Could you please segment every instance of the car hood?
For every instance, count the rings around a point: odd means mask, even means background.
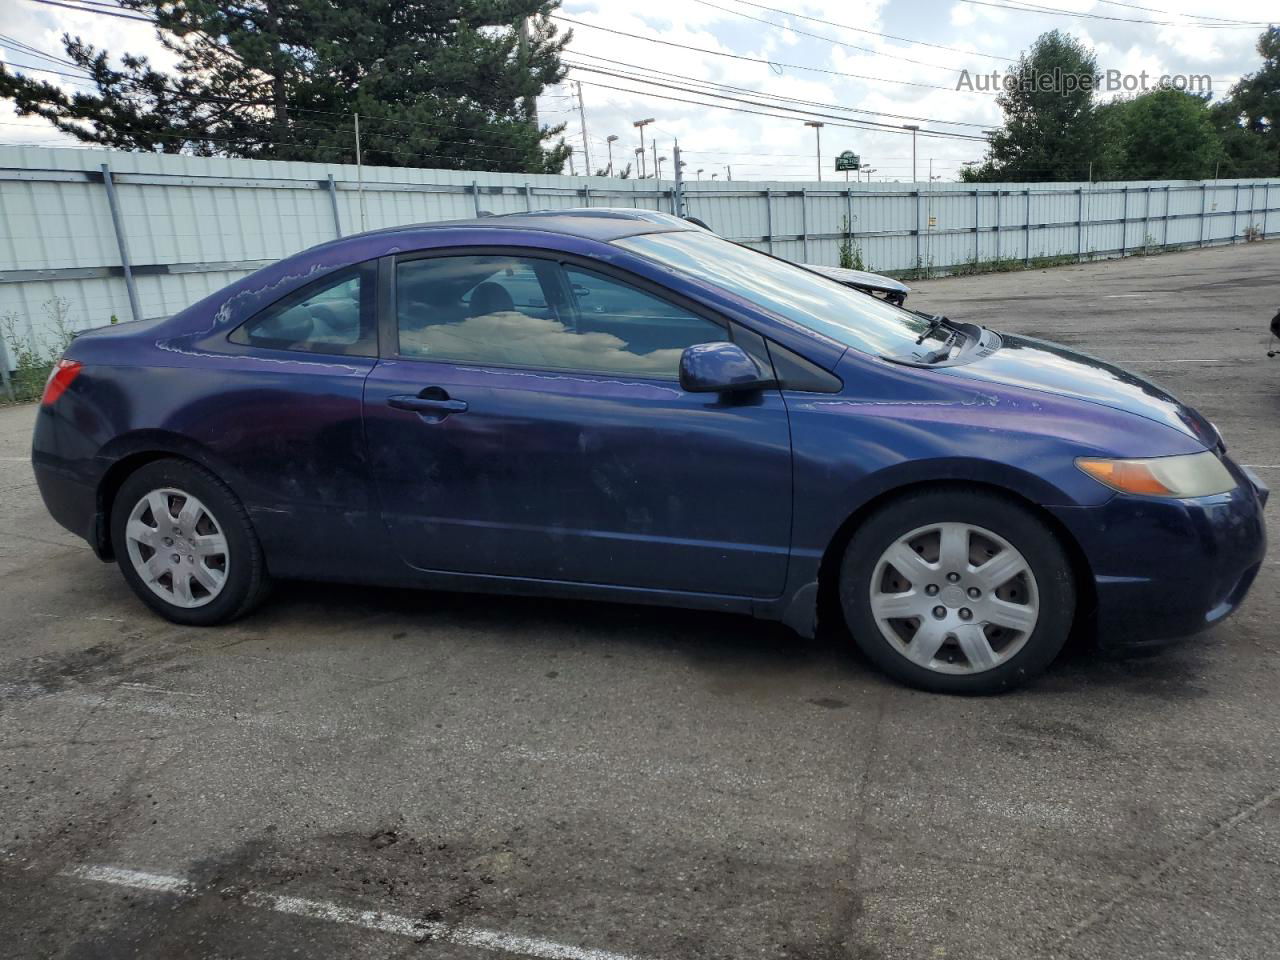
[[[1140,416],[1176,429],[1209,447],[1216,447],[1221,442],[1216,429],[1200,414],[1151,381],[1114,364],[1051,342],[1001,332],[1002,347],[969,364],[938,369],[939,373],[994,384],[1007,384],[1094,403]]]

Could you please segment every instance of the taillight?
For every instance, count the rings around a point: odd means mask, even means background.
[[[64,358],[57,361],[52,370],[44,390],[41,402],[42,406],[50,406],[60,398],[70,384],[81,371],[83,366],[81,362]]]

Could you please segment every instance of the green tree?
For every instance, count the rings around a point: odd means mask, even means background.
[[[370,164],[558,173],[570,152],[559,135],[564,126],[535,126],[531,112],[534,96],[565,76],[559,56],[568,39],[549,18],[559,0],[296,0],[121,0],[120,5],[153,18],[160,42],[178,58],[176,74],[156,70],[146,57],[124,54],[115,68],[109,55],[79,37],[63,36],[67,56],[93,80],[97,93],[66,94],[61,88],[0,66],[0,97],[11,100],[20,115],[38,115],[84,141],[125,149],[276,159],[351,162],[355,159],[354,114],[360,114],[362,160]]]
[[[1245,76],[1231,89],[1227,98],[1215,112],[1227,157],[1224,166],[1230,165],[1230,176],[1280,176],[1280,27],[1272,26],[1260,35],[1256,48],[1264,63],[1257,72]]]
[[[1022,54],[1006,79],[1006,86],[996,98],[1005,115],[1003,126],[992,135],[988,154],[983,163],[962,171],[962,179],[969,181],[1059,181],[1083,179],[1097,140],[1097,123],[1092,104],[1093,89],[1097,81],[1097,64],[1094,52],[1072,37],[1057,30],[1040,35],[1028,52]]]
[[[1223,147],[1206,98],[1175,89],[1161,89],[1131,98],[1114,100],[1096,108],[1100,136],[1094,170],[1094,179],[1203,179],[1212,177],[1223,156]]]

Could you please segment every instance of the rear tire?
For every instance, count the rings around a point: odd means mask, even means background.
[[[935,490],[905,494],[880,508],[859,526],[847,546],[840,570],[840,598],[845,621],[858,647],[880,668],[902,682],[928,691],[963,694],[989,694],[1011,689],[1035,677],[1054,660],[1067,639],[1075,612],[1075,585],[1068,556],[1050,528],[1026,506],[995,493]]]
[[[173,622],[197,627],[227,623],[249,612],[265,597],[270,584],[262,551],[244,506],[215,474],[187,460],[165,459],[146,463],[126,479],[115,496],[111,514],[111,543],[123,576],[138,597],[153,610]]]

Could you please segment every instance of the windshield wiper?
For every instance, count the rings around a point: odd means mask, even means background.
[[[934,335],[944,326],[950,327],[953,331],[957,329],[953,323],[946,317],[942,315],[935,315],[930,317],[926,328],[915,341],[916,346],[922,345],[924,340]]]

